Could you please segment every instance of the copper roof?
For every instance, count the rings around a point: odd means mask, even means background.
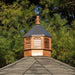
[[[39,56],[37,57],[25,57],[15,62],[4,67],[0,69],[0,75],[75,75],[75,68],[68,65],[57,60],[53,58],[47,57],[43,57]]]

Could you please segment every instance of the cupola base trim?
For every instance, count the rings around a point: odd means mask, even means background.
[[[28,50],[26,51],[25,49],[24,53],[24,57],[33,56],[44,56],[51,57],[51,51],[41,50]]]

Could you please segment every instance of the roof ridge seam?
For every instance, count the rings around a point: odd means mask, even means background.
[[[36,61],[27,69],[26,71],[25,69],[25,73],[24,71],[22,75],[24,75],[29,69],[30,67],[31,69],[31,67]]]
[[[44,68],[52,75],[54,74],[50,71],[40,63],[37,59],[37,58],[34,57],[34,58],[39,64],[43,66],[43,68]]]
[[[65,63],[60,61],[53,58],[50,59],[52,59],[57,63],[58,63],[70,68],[71,69],[75,70],[75,68]],[[48,57],[48,59],[49,59],[49,58]]]

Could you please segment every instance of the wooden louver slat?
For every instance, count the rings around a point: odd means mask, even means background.
[[[29,37],[30,38],[26,38],[26,48],[29,49],[31,48],[31,38]]]
[[[44,40],[44,46],[45,48],[49,48],[49,40],[50,39],[46,38]]]

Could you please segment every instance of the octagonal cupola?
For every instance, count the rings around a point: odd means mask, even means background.
[[[51,40],[52,36],[41,26],[39,20],[40,22],[39,16],[37,16],[36,19],[36,23],[33,27],[33,28],[28,31],[30,32],[27,32],[24,36],[24,57],[29,56],[49,56],[50,58],[51,54]]]

